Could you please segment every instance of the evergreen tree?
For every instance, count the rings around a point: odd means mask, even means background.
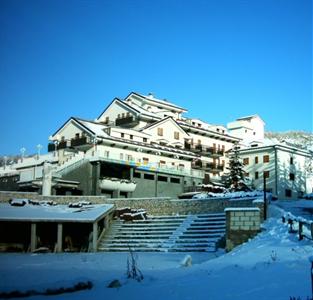
[[[244,183],[244,175],[245,173],[243,168],[244,168],[243,164],[240,159],[239,156],[239,148],[238,144],[235,144],[232,149],[229,155],[229,167],[226,168],[230,171],[229,172],[226,176],[226,180],[225,183],[228,188],[232,188],[236,191],[241,189],[240,183]]]

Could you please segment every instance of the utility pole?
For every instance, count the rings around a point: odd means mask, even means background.
[[[266,189],[266,178],[263,174],[263,189],[264,205],[264,220],[268,219],[267,218],[267,204]]]

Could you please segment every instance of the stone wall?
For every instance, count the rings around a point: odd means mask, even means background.
[[[235,247],[247,241],[254,236],[260,232],[260,225],[262,220],[260,213],[260,209],[256,207],[255,208],[251,207],[231,207],[225,209],[226,217],[226,251],[231,251]]]
[[[135,198],[117,199],[107,198],[103,196],[43,196],[36,193],[10,192],[6,192],[0,191],[0,202],[4,203],[13,198],[24,198],[38,200],[52,200],[60,204],[67,204],[71,202],[76,202],[86,200],[96,204],[115,204],[115,206],[119,208],[124,207],[137,208],[143,208],[147,210],[148,214],[155,215],[189,214],[213,213],[220,212],[224,212],[224,209],[230,207],[259,207],[262,212],[263,206],[263,201],[254,201],[256,198],[232,199],[220,198],[198,199],[173,199],[168,197],[150,198]]]

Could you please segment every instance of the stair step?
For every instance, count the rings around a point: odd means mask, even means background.
[[[119,239],[123,239],[127,238],[128,240],[137,239],[151,239],[149,240],[156,239],[166,239],[170,237],[170,235],[162,235],[164,236],[156,235],[144,235],[146,236],[138,235],[120,235],[118,236],[109,236],[110,238]]]
[[[128,252],[130,247],[135,251],[158,252],[162,251],[197,252],[216,252],[216,244],[225,233],[225,214],[216,214],[209,214],[178,216],[152,216],[145,220],[138,220],[131,222],[126,222],[119,220],[115,220],[108,231],[104,236],[98,247],[99,251],[119,251]]]
[[[198,218],[209,218],[220,217],[224,217],[225,219],[225,213],[213,213],[211,214],[200,214],[195,216]]]

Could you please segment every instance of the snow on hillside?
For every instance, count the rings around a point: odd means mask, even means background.
[[[313,253],[313,242],[309,240],[298,241],[296,235],[288,233],[287,226],[281,222],[280,217],[282,212],[279,208],[271,206],[271,218],[266,221],[262,232],[252,240],[236,248],[232,252],[225,254],[221,252],[217,258],[215,254],[203,253],[190,253],[193,263],[191,267],[182,267],[181,262],[186,254],[180,253],[138,253],[138,265],[144,276],[143,281],[139,282],[125,277],[126,269],[127,253],[109,253],[45,254],[0,254],[0,292],[9,291],[16,289],[24,291],[32,289],[41,290],[49,288],[66,287],[81,281],[91,280],[94,286],[89,290],[55,296],[49,296],[49,300],[58,299],[78,299],[173,299],[177,300],[192,299],[233,299],[243,300],[264,299],[287,300],[293,297],[304,299],[311,296],[310,262],[309,258]],[[122,286],[118,288],[107,288],[108,284],[115,279],[119,280]],[[27,298],[28,299],[47,299],[46,295]]]
[[[300,148],[304,148],[313,151],[313,133],[301,131],[289,131],[285,132],[265,132],[265,137],[275,142],[284,142],[287,144],[294,145]]]

